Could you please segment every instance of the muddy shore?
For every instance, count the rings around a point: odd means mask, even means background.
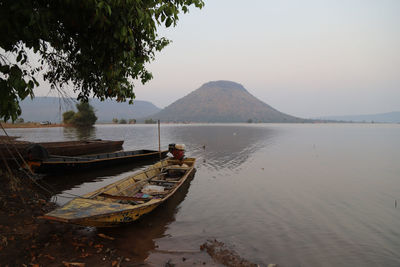
[[[155,248],[151,253],[151,257],[144,260],[142,256],[132,254],[118,248],[118,239],[108,234],[106,229],[100,229],[83,227],[46,221],[38,217],[56,208],[55,204],[50,201],[50,195],[36,186],[24,172],[12,168],[12,174],[3,165],[0,169],[0,267],[7,266],[80,266],[186,266],[259,266],[242,259],[233,251],[226,248],[222,242],[210,241],[199,245],[198,251],[190,252],[168,251],[160,251]]]

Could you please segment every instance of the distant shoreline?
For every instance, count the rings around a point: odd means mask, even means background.
[[[59,127],[63,127],[67,125],[63,124],[42,124],[37,122],[21,123],[6,123],[2,122],[3,127],[7,129],[8,128],[46,128]]]
[[[72,126],[61,123],[47,124],[40,124],[39,122],[19,123],[6,123],[2,122],[2,124],[5,129],[20,128],[43,128],[66,127],[74,127]],[[316,121],[318,122],[294,123],[269,123],[271,124],[400,124],[400,123],[394,123],[388,122],[390,123],[380,122],[359,122],[337,121]],[[211,122],[213,123],[207,122],[160,122],[163,124],[232,124],[225,122]],[[134,124],[125,124],[111,123],[101,122],[94,125],[155,125],[153,124],[138,123]],[[237,122],[232,123],[235,124],[243,124],[250,125],[265,124],[269,124],[267,123],[255,123]]]

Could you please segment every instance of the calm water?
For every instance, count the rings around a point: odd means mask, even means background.
[[[400,204],[400,125],[354,124],[283,124],[233,124],[229,125],[161,125],[163,149],[171,142],[186,143],[187,155],[197,157],[197,172],[189,187],[185,188],[182,193],[147,217],[131,226],[109,230],[109,234],[118,237],[118,247],[129,255],[135,255],[150,260],[158,255],[155,251],[198,251],[200,245],[210,238],[215,238],[230,245],[243,257],[260,264],[277,263],[281,266],[400,266],[400,206],[395,207],[395,199]],[[72,129],[55,128],[37,129],[8,129],[10,135],[20,135],[25,140],[43,141],[84,138],[125,139],[124,149],[158,148],[157,126],[152,125],[100,125],[90,132],[79,133]],[[57,201],[61,204],[69,200],[61,197],[63,192],[82,194],[115,181],[143,167],[137,166],[128,166],[89,173],[80,177],[73,176],[62,179],[46,178],[59,193]]]

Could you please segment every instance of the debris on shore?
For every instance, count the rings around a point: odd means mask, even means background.
[[[75,226],[49,222],[36,218],[55,208],[55,204],[48,201],[48,197],[40,192],[24,173],[16,170],[11,174],[6,170],[0,167],[0,266],[80,266],[120,266],[122,258],[115,248],[111,237],[95,231],[92,235],[82,234],[84,228]]]
[[[220,242],[214,239],[215,240],[209,240],[200,246],[200,249],[207,252],[215,261],[229,267],[258,267],[259,265],[251,262],[247,260],[240,257],[237,252],[233,251],[232,249],[228,249],[223,242]]]
[[[52,267],[61,266],[79,267],[96,266],[103,267],[107,266],[116,267],[139,266],[214,266],[257,267],[258,265],[242,258],[234,251],[227,248],[223,242],[209,240],[200,246],[200,250],[179,252],[156,250],[152,251],[150,259],[143,260],[138,256],[118,247],[119,236],[100,229],[94,229],[66,224],[49,222],[37,218],[56,207],[50,200],[49,192],[43,192],[27,174],[20,170],[5,168],[0,167],[0,267],[11,266],[31,266],[35,267],[44,266]],[[271,264],[267,267],[277,267]]]

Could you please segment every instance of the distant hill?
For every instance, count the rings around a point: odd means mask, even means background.
[[[318,118],[316,119],[329,120],[343,121],[354,122],[367,122],[388,123],[400,123],[400,111],[395,111],[397,112],[384,113],[376,114],[358,115],[336,116],[327,116]]]
[[[163,121],[190,122],[246,122],[250,120],[254,122],[301,122],[305,120],[288,115],[278,111],[267,104],[261,101],[252,95],[240,84],[229,81],[213,81],[204,84],[198,89],[171,104],[159,112],[151,116],[152,119],[159,119]]]
[[[21,117],[26,121],[31,121],[38,122],[43,121],[58,122],[62,121],[62,113],[68,110],[75,109],[76,100],[68,98],[48,97],[36,97],[32,100],[28,98],[21,102],[22,113]],[[120,103],[111,100],[101,101],[97,99],[90,99],[90,103],[94,108],[98,118],[97,122],[111,122],[113,118],[122,119],[120,118],[129,119],[134,119],[149,116],[161,110],[150,102],[147,101],[135,100],[133,105],[129,105],[128,103]]]

